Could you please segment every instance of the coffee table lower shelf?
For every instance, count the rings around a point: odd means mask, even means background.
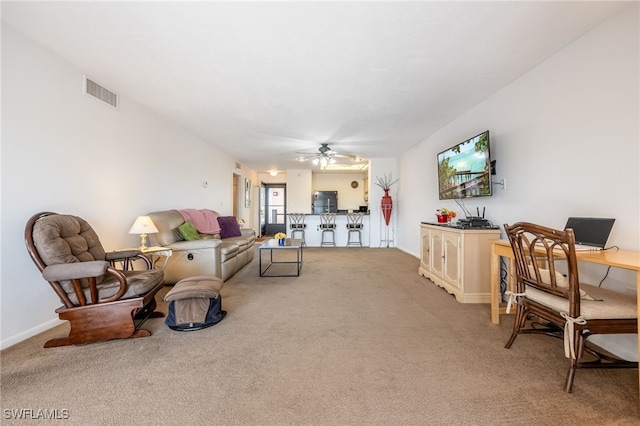
[[[259,246],[259,277],[298,277],[302,268],[303,256],[303,239],[290,239],[283,245],[279,245],[277,240],[271,238]],[[283,269],[278,267],[285,264],[295,265],[295,273],[267,273],[270,268]],[[263,267],[263,251],[269,251],[267,267]],[[277,252],[275,256],[287,260],[274,260],[274,251]],[[293,260],[292,252],[295,252],[295,260]]]

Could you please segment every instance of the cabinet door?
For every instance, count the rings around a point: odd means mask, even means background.
[[[425,228],[421,228],[421,255],[420,259],[421,265],[420,265],[423,270],[430,270],[430,246],[431,242],[430,237],[430,231]]]
[[[429,267],[430,271],[439,276],[442,275],[444,259],[443,246],[443,233],[438,231],[431,231],[430,234],[430,262]]]
[[[461,268],[462,264],[461,259],[461,236],[456,233],[443,233],[443,239],[444,261],[442,277],[449,283],[453,285],[457,288],[461,288]]]

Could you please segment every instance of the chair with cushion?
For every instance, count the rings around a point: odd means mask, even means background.
[[[320,213],[320,222],[319,229],[322,230],[321,239],[321,246],[336,246],[335,241],[336,217],[336,213]],[[325,240],[325,234],[331,236],[331,240]]]
[[[96,233],[87,222],[76,216],[44,212],[30,217],[25,229],[25,239],[28,252],[37,267],[64,304],[56,310],[60,319],[69,321],[71,327],[68,337],[51,339],[44,346],[49,347],[96,342],[118,339],[149,336],[150,332],[139,327],[150,317],[163,317],[162,312],[155,312],[156,305],[155,296],[163,284],[163,270],[151,268],[151,261],[137,250],[122,252],[105,253]],[[143,261],[148,270],[134,271],[122,271],[115,268],[116,263],[127,259]]]
[[[565,392],[571,393],[576,369],[581,368],[637,368],[637,362],[629,362],[607,354],[587,340],[590,335],[637,333],[637,305],[635,297],[596,286],[580,283],[575,248],[575,238],[572,229],[561,231],[530,223],[520,222],[511,226],[504,224],[514,255],[516,270],[516,290],[507,292],[509,296],[508,311],[512,303],[517,303],[517,310],[512,334],[505,347],[510,348],[517,336],[523,333],[541,333],[564,339],[565,355],[569,360],[569,367],[564,387]]]
[[[347,213],[347,223],[346,225],[348,232],[347,246],[351,246],[353,245],[362,247],[362,240],[361,231],[363,228],[363,213]],[[357,240],[355,239],[352,240],[352,235],[357,236]]]
[[[304,247],[305,243],[305,232],[306,224],[304,223],[305,219],[305,214],[301,213],[288,213],[289,221],[289,228],[291,232],[291,238],[294,239],[296,234],[301,234],[302,244]]]

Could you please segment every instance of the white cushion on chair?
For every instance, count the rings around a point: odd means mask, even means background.
[[[637,306],[636,297],[627,295],[610,290],[587,284],[580,284],[595,300],[580,300],[580,315],[586,319],[594,319],[637,318]],[[525,290],[526,297],[551,308],[558,311],[569,312],[569,303],[568,299],[551,295],[542,291],[527,286]]]
[[[569,284],[566,277],[562,274],[556,271],[555,273],[556,281],[556,286],[559,288],[569,288]],[[541,281],[546,284],[551,285],[551,274],[549,269],[538,268],[540,275]],[[580,288],[580,296],[582,300],[599,300],[593,297],[589,294],[582,288]],[[533,266],[529,265],[529,271],[532,278],[535,278],[535,270]],[[583,284],[580,285],[583,286]]]

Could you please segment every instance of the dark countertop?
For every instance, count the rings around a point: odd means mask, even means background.
[[[313,213],[305,214],[305,215],[310,216],[320,216],[320,214]],[[345,216],[349,213],[336,213],[336,216]],[[369,214],[369,212],[365,213],[363,213],[363,215],[368,216]],[[353,213],[357,213],[359,212],[355,212]]]
[[[500,229],[499,226],[494,225],[489,222],[488,221],[488,225],[482,226],[472,226],[468,224],[457,222],[451,223],[425,222],[421,222],[421,224],[457,229]]]

